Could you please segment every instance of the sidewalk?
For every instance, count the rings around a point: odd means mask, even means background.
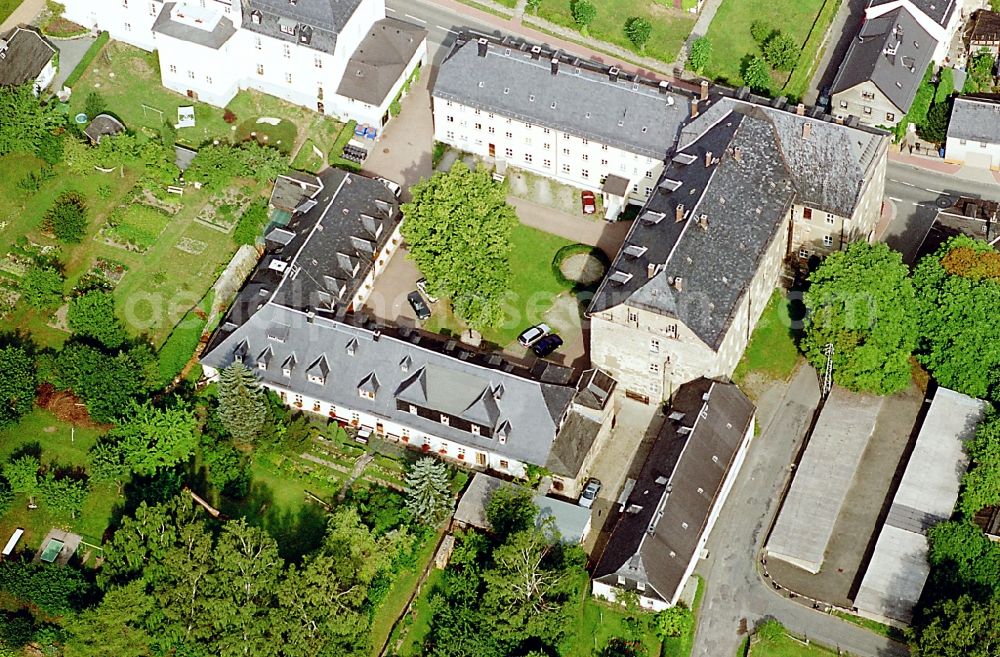
[[[501,17],[475,8],[455,0],[423,0],[431,4],[437,5],[459,15],[469,16],[502,32],[513,34],[609,65],[614,65],[625,71],[638,74],[657,81],[666,79],[675,84],[682,81],[673,74],[678,63],[666,63],[639,55],[610,43],[584,36],[578,32],[550,22],[526,12],[514,10],[487,0],[476,0],[487,7],[511,18]],[[693,91],[697,86],[685,82]],[[721,0],[709,0],[709,2],[721,2]]]
[[[5,32],[21,24],[30,24],[41,12],[45,5],[45,0],[24,0],[0,26],[0,33]]]
[[[894,146],[890,146],[888,156],[889,160],[922,169],[974,182],[989,184],[1000,184],[1000,172],[988,170],[984,168],[968,166],[948,162],[936,155],[932,155],[901,152]]]

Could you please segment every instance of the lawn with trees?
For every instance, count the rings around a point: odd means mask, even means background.
[[[676,9],[673,2],[632,0],[536,0],[537,11],[526,13],[525,20],[530,24],[532,15],[536,15],[553,23],[576,30],[582,34],[667,63],[675,61],[694,24],[695,16],[686,10],[689,3],[685,0],[683,9]]]

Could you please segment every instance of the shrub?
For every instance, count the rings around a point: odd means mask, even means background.
[[[710,61],[712,48],[711,43],[707,37],[701,36],[692,43],[688,56],[688,67],[695,72],[699,73],[707,67]]]
[[[650,38],[652,33],[652,25],[649,20],[641,17],[632,17],[627,20],[624,27],[625,34],[634,45],[642,52]]]
[[[571,5],[571,10],[574,20],[579,27],[582,34],[587,35],[587,29],[589,25],[596,18],[597,12],[597,8],[588,0],[574,0]]]
[[[767,22],[762,20],[756,20],[751,23],[750,29],[750,33],[754,41],[763,46],[764,43],[770,39],[775,32],[775,28]]]
[[[59,305],[62,301],[64,280],[62,274],[54,268],[49,266],[35,266],[25,274],[20,283],[19,290],[22,299],[28,306],[38,309],[51,308]]]
[[[223,116],[223,120],[228,124],[234,124],[238,118],[236,114],[229,109],[225,109]]]
[[[799,54],[799,47],[793,38],[788,35],[780,33],[776,33],[766,41],[763,47],[764,58],[775,70],[782,71],[788,71],[792,70],[797,62]]]
[[[268,220],[267,204],[263,201],[258,201],[248,206],[239,221],[233,235],[235,242],[240,245],[255,245],[257,240],[261,235]]]
[[[107,104],[103,96],[96,91],[92,91],[86,96],[84,107],[84,111],[90,119],[106,111],[107,107]]]
[[[86,233],[87,225],[87,208],[84,198],[80,194],[73,192],[65,192],[59,196],[46,214],[44,220],[45,228],[53,233],[61,241],[68,243],[77,243],[81,242]]]
[[[770,92],[771,82],[770,73],[766,62],[761,56],[753,56],[745,59],[741,72],[742,77],[745,85],[749,87],[753,92],[766,94]]]

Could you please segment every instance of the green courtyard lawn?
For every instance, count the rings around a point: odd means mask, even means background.
[[[598,653],[612,638],[629,636],[630,630],[625,626],[626,614],[621,606],[599,601],[589,594],[589,581],[583,585],[584,597],[577,613],[572,637],[566,642],[561,651],[562,657],[590,657]],[[640,637],[645,648],[644,655],[657,656],[661,654],[661,643],[651,629],[645,628]]]
[[[195,109],[196,126],[177,130],[177,138],[180,143],[196,147],[214,139],[228,140],[246,137],[252,132],[268,134],[285,153],[294,150],[289,140],[302,141],[308,136],[325,152],[332,148],[343,124],[308,109],[290,104],[275,97],[251,91],[240,91],[227,108],[234,116],[230,124],[224,120],[226,110],[196,101],[161,87],[157,56],[120,42],[111,41],[97,56],[74,87],[70,106],[72,115],[82,111],[89,93],[96,91],[106,100],[108,111],[122,120],[129,129],[136,130],[143,128],[159,131],[165,121],[177,122],[177,107],[193,105]],[[281,124],[257,123],[258,118],[282,118]]]
[[[485,340],[502,347],[512,342],[524,328],[542,321],[544,313],[551,308],[556,296],[570,292],[571,287],[556,277],[552,269],[552,262],[558,250],[575,242],[519,223],[512,232],[510,240],[512,247],[510,259],[511,285],[507,298],[504,303],[505,315],[500,327],[481,331]],[[449,311],[448,303],[441,303],[425,326],[426,330],[441,333],[459,334],[467,327]]]
[[[792,373],[801,358],[795,342],[790,315],[789,303],[780,289],[773,293],[755,328],[748,346],[732,377],[737,383],[744,384],[752,374],[775,380],[786,380]]]
[[[751,640],[751,646],[748,657],[833,657],[839,653],[815,644],[807,644],[786,635],[776,640],[759,642]]]
[[[591,37],[608,42],[632,51],[638,51],[625,34],[624,25],[627,19],[634,17],[646,18],[652,24],[652,34],[645,47],[644,55],[669,63],[675,61],[684,42],[690,33],[695,21],[695,15],[674,7],[671,0],[603,0],[594,3],[597,8],[596,18],[587,29]],[[537,15],[554,23],[578,30],[572,16],[570,0],[541,0]]]
[[[87,453],[101,434],[102,430],[86,427],[74,427],[44,410],[36,408],[19,422],[0,431],[0,463],[6,463],[12,455],[23,449],[40,449],[42,464],[56,463],[61,466],[86,468]],[[52,515],[42,502],[37,509],[28,509],[26,497],[17,495],[10,511],[0,517],[0,536],[4,540],[18,527],[25,529],[23,544],[36,549],[48,531],[54,527],[68,528],[84,537],[87,542],[100,544],[104,532],[111,520],[113,507],[120,501],[115,485],[98,485],[92,484],[81,513],[75,520]]]
[[[734,86],[742,85],[740,70],[742,61],[747,55],[760,55],[760,48],[750,35],[750,26],[755,21],[764,21],[777,30],[792,37],[798,44],[805,44],[808,38],[810,52],[804,52],[799,63],[811,62],[833,15],[825,10],[821,18],[826,21],[825,25],[817,24],[819,39],[809,38],[813,27],[825,4],[837,5],[839,0],[723,0],[710,25],[706,35],[711,43],[711,59],[705,72],[706,76]],[[788,74],[775,72],[773,76],[776,89],[780,89],[785,83]]]
[[[20,4],[22,4],[23,0],[0,0],[0,23],[6,20]]]

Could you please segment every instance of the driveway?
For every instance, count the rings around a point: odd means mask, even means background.
[[[386,267],[376,279],[374,287],[362,310],[383,322],[389,324],[414,327],[420,325],[405,296],[416,289],[416,282],[421,276],[416,264],[408,258],[408,250],[402,246],[392,257]],[[436,310],[439,304],[430,304],[432,312]]]
[[[88,35],[72,39],[49,39],[59,52],[59,67],[50,88],[56,91],[60,89],[65,81],[81,61],[89,48],[96,40],[94,36]]]

